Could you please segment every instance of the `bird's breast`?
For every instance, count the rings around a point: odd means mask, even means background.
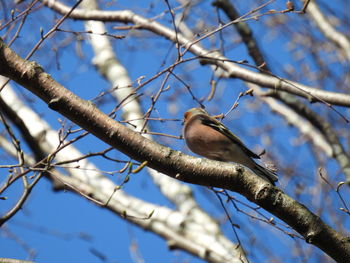
[[[199,131],[194,132],[190,130],[186,131],[185,135],[185,140],[188,147],[191,151],[197,154],[205,157],[209,159],[224,161],[230,161],[230,157],[232,148],[230,141],[226,138],[222,136],[217,134],[218,132],[214,130],[209,129],[204,132],[197,132]]]

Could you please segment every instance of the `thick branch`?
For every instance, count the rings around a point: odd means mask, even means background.
[[[345,262],[350,256],[350,244],[349,240],[328,226],[316,215],[277,188],[272,186],[256,176],[246,171],[241,166],[191,157],[158,144],[143,137],[115,121],[100,111],[91,103],[83,100],[58,83],[37,64],[33,62],[25,61],[14,52],[0,39],[0,74],[12,79],[42,99],[52,109],[57,111],[94,135],[132,158],[141,162],[147,161],[149,166],[158,171],[186,182],[202,185],[218,187],[231,190],[240,193],[253,202],[259,205],[290,225],[294,229],[305,237],[306,241],[315,245],[339,262]]]

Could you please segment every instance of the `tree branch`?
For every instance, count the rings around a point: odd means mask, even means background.
[[[344,34],[335,29],[335,28],[327,19],[324,14],[323,14],[315,1],[310,1],[309,5],[308,6],[307,12],[315,23],[316,25],[323,34],[328,39],[341,49],[342,53],[344,54],[348,61],[350,61],[350,39]]]
[[[209,51],[199,46],[193,44],[198,40],[191,41],[180,34],[176,34],[173,30],[158,23],[153,20],[145,18],[136,14],[129,10],[119,11],[111,11],[89,10],[76,9],[68,16],[73,19],[88,20],[95,20],[109,22],[133,23],[139,29],[143,29],[148,30],[156,34],[164,37],[180,45],[194,54],[206,60],[207,63],[213,64],[223,69],[231,78],[236,78],[275,90],[281,90],[307,99],[316,102],[321,101],[335,105],[350,107],[350,95],[322,90],[318,88],[314,88],[291,81],[253,71],[240,66],[232,62],[225,57],[214,52]],[[44,4],[63,15],[67,14],[72,9],[67,6],[57,1],[51,0],[41,0]]]

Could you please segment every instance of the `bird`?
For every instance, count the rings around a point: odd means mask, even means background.
[[[191,108],[184,113],[184,121],[183,136],[188,147],[192,152],[209,159],[226,162],[233,162],[244,165],[257,175],[274,185],[278,178],[276,173],[256,163],[253,159],[260,159],[260,156],[248,149],[238,137],[229,130],[226,126],[210,115],[203,108]]]

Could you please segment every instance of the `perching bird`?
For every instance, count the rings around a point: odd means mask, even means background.
[[[192,152],[210,159],[227,162],[233,162],[244,165],[253,171],[257,175],[270,182],[274,185],[278,178],[274,172],[267,169],[256,163],[253,159],[260,159],[260,156],[254,153],[245,146],[237,136],[232,133],[229,129],[220,122],[208,114],[204,109],[198,108],[193,108],[184,113],[184,123],[183,134],[187,145]]]

